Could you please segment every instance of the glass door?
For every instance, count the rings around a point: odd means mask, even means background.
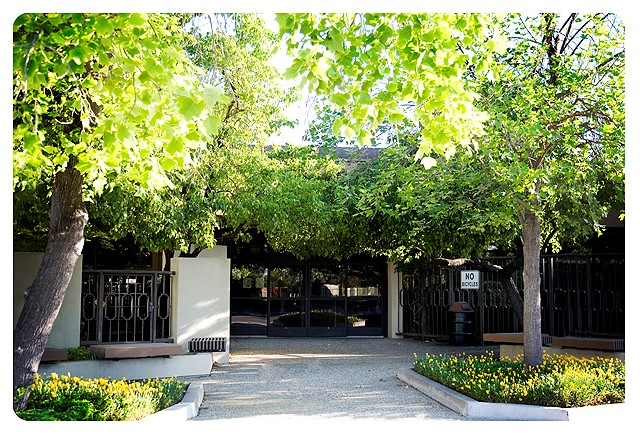
[[[265,260],[233,263],[231,274],[231,335],[306,336],[383,336],[385,328],[385,305],[384,301],[386,277],[384,265],[363,263],[341,264],[322,259],[304,262],[289,259]]]
[[[370,265],[359,265],[350,265],[346,290],[347,296],[347,305],[348,309],[347,314],[349,321],[347,334],[351,336],[359,336],[384,335],[384,317],[385,313],[384,308],[383,295],[384,283],[386,279],[381,268]]]
[[[267,319],[268,315],[267,306],[267,263],[245,263],[234,265],[231,270],[231,334],[262,335],[267,335]]]
[[[309,312],[309,336],[346,336],[348,321],[346,314],[346,275],[344,266],[334,264],[330,265],[311,266],[309,269],[310,285]]]
[[[269,312],[268,335],[273,336],[306,336],[308,323],[306,282],[305,281],[305,267],[301,265],[273,265],[269,272]]]

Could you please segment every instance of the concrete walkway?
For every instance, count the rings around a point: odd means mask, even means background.
[[[302,422],[307,426],[317,424],[326,430],[327,426],[340,431],[348,427],[380,430],[387,427],[396,431],[400,423],[404,427],[421,429],[427,421],[432,425],[434,421],[451,425],[451,421],[474,421],[443,406],[397,378],[398,370],[411,368],[416,355],[462,352],[479,354],[490,350],[498,353],[498,346],[470,347],[452,347],[447,344],[425,342],[409,339],[363,338],[232,338],[230,345],[230,364],[213,368],[209,376],[182,378],[187,381],[203,383],[204,397],[197,416],[190,420],[214,424],[213,428],[234,430],[247,426],[260,426],[265,430],[274,427],[281,429]]]

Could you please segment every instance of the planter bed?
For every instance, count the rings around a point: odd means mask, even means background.
[[[411,369],[399,371],[397,377],[404,382],[445,406],[461,415],[484,420],[517,421],[579,421],[620,422],[625,419],[626,407],[625,403],[573,408],[549,407],[517,404],[480,402],[455,391],[419,374]]]

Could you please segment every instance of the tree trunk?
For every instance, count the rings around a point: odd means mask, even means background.
[[[523,258],[524,262],[523,271],[524,299],[523,325],[524,347],[524,362],[526,366],[531,367],[542,365],[541,309],[540,296],[540,259],[541,219],[531,211],[525,211],[520,215],[523,232]]]
[[[523,324],[523,316],[524,310],[522,297],[520,295],[518,291],[514,280],[512,276],[508,276],[504,274],[498,274],[498,278],[503,287],[512,306],[515,314],[520,326],[524,325]]]
[[[33,283],[24,293],[24,306],[14,329],[13,344],[14,357],[13,364],[13,389],[29,385],[34,379],[54,323],[63,301],[64,295],[83,247],[83,233],[88,217],[82,201],[82,191],[83,177],[75,168],[77,159],[71,156],[65,170],[56,174],[53,180],[48,241],[42,261]],[[14,410],[25,407],[28,397],[28,393],[14,404]]]

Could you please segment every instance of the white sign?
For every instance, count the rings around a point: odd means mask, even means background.
[[[475,270],[467,270],[465,271],[461,271],[461,289],[479,289],[480,276],[479,271]]]

